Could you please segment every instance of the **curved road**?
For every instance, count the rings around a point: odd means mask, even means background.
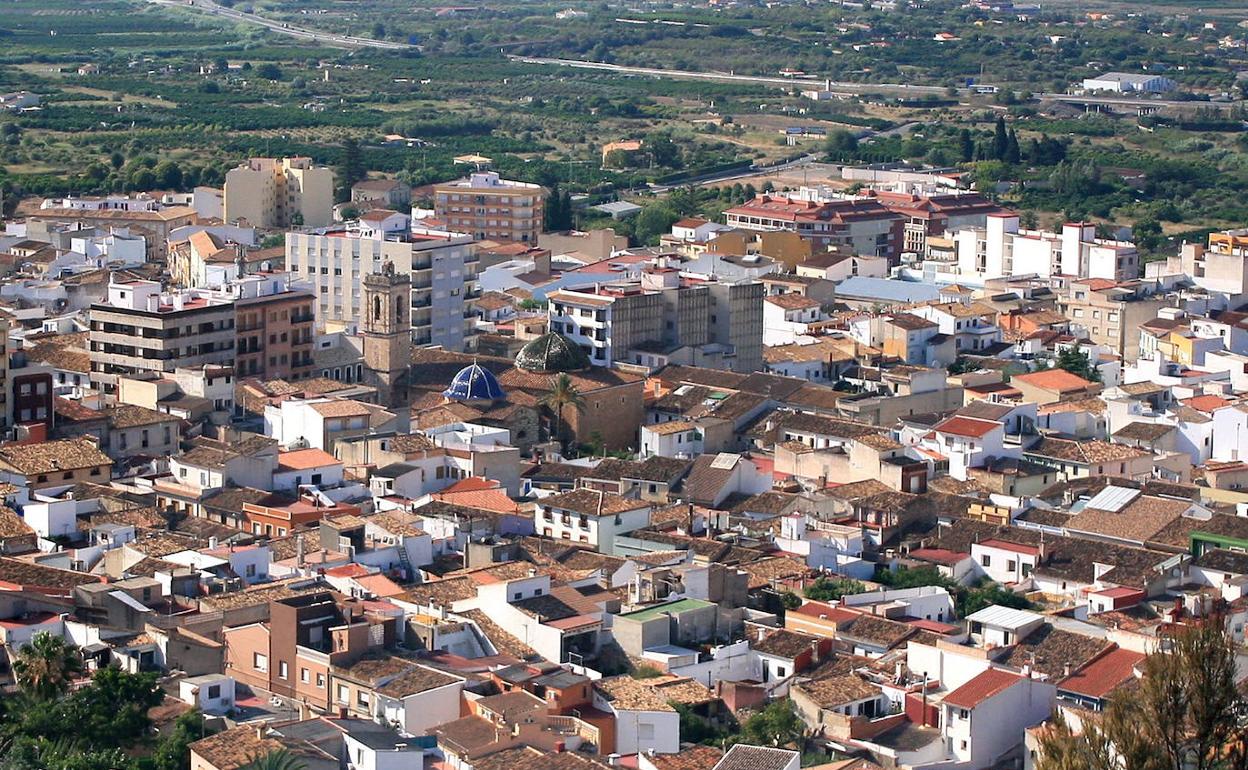
[[[222,6],[210,0],[147,0],[153,4],[170,7],[190,8],[237,21],[254,24],[288,36],[332,46],[351,48],[371,48],[387,50],[406,50],[419,48],[410,44],[378,40],[309,29],[271,20],[264,17]]]

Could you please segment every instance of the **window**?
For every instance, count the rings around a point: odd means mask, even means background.
[[[255,652],[257,653],[253,653],[253,668],[258,671],[265,672],[267,671],[267,656],[261,653]]]
[[[317,688],[324,688],[325,684],[325,675],[322,673],[317,673],[316,678],[316,684]]]
[[[1015,560],[1009,559],[1011,560],[1007,560],[1006,567],[1007,571],[1013,572],[1015,570],[1016,566]]]
[[[776,669],[776,674],[777,678],[784,678],[787,672],[786,668],[782,666],[778,666]]]
[[[221,685],[209,685],[207,693],[207,697],[210,699],[216,699],[220,697],[221,691]]]
[[[301,668],[300,675],[300,681],[306,684],[310,682],[310,671],[305,667]]]
[[[286,661],[279,661],[278,676],[284,680],[288,678],[288,665]]]
[[[357,705],[366,708],[370,705],[370,696],[368,692],[362,690],[357,693]]]
[[[256,564],[247,564],[245,571],[247,577],[255,577],[256,573]]]
[[[985,553],[981,558],[981,563],[983,567],[989,567],[991,563],[991,557]]]

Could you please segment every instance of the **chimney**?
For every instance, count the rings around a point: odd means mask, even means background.
[[[208,543],[210,549],[217,549],[219,542],[217,536],[210,536],[209,539],[209,545]]]
[[[256,737],[258,740],[262,740],[265,738],[266,726],[264,723],[260,723],[255,727]]]
[[[762,642],[766,637],[765,628],[760,626],[757,632],[757,641]]]
[[[1066,678],[1070,676],[1072,671],[1070,663],[1066,663],[1063,667],[1063,678]]]
[[[559,741],[554,744],[554,752],[558,754],[566,752],[566,743],[563,741]]]
[[[347,719],[347,707],[341,705],[337,707],[337,718],[342,719]]]

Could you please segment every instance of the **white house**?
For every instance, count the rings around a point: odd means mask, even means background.
[[[1044,616],[1033,612],[993,605],[967,616],[968,628],[972,641],[977,643],[982,647],[1002,647],[1014,644],[1025,638],[1045,622]]]
[[[599,679],[594,685],[593,706],[598,709],[614,715],[616,730],[616,753],[623,755],[649,753],[675,754],[680,752],[680,718],[678,712],[656,692],[639,681],[624,675]]]
[[[547,497],[538,501],[534,514],[534,528],[544,536],[558,538],[571,542],[589,544],[601,553],[614,554],[615,537],[649,526],[651,509],[648,503],[586,488],[581,488],[563,494]]]
[[[1022,742],[1025,728],[1039,724],[1050,717],[1056,698],[1056,688],[1052,683],[1014,674],[1003,670],[990,668],[963,685],[947,693],[941,702],[941,730],[948,751],[958,766],[973,770],[994,766],[1001,756]]]
[[[1007,448],[1004,444],[1004,427],[1002,422],[955,415],[935,425],[932,430],[933,437],[922,441],[924,448],[937,453],[948,459],[950,476],[960,480],[968,480],[970,468],[983,467],[989,458],[1000,458],[1004,456],[1021,457],[1021,449],[1016,447]]]
[[[640,430],[640,450],[643,457],[656,456],[685,459],[701,455],[704,450],[703,433],[694,423],[681,420],[676,420],[657,424],[643,425]]]
[[[377,713],[389,723],[397,724],[400,731],[406,735],[417,736],[424,735],[432,728],[459,718],[464,680],[460,677],[420,665],[377,688]]]
[[[1039,547],[1021,544],[995,539],[989,539],[971,544],[971,555],[981,572],[997,583],[1008,585],[1018,583],[1030,577],[1041,557],[1041,551]]]
[[[179,682],[179,699],[196,707],[204,714],[213,715],[224,715],[235,707],[235,679],[221,674],[209,674],[200,676],[184,679]]]
[[[792,292],[765,297],[763,305],[763,344],[768,346],[789,344],[809,335],[812,330],[811,325],[825,319],[820,302],[813,298]]]
[[[312,448],[279,452],[277,460],[277,469],[273,472],[271,489],[276,491],[285,490],[296,490],[303,485],[311,485],[319,487],[333,487],[341,485],[344,479],[344,463],[322,449]]]

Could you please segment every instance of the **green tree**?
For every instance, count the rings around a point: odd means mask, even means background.
[[[132,191],[146,191],[154,189],[157,185],[158,180],[156,175],[151,169],[145,168],[139,168],[130,175],[129,180],[129,186]]]
[[[255,68],[255,72],[257,76],[265,79],[274,81],[281,80],[283,76],[282,70],[275,64],[270,62],[262,64]]]
[[[743,743],[765,746],[782,747],[796,746],[800,750],[804,741],[804,725],[793,709],[792,700],[785,699],[773,702],[746,720],[742,727],[741,736]]]
[[[1163,241],[1163,232],[1160,223],[1154,218],[1150,216],[1137,220],[1132,229],[1132,237],[1137,246],[1148,253],[1156,251]]]
[[[347,137],[343,142],[339,165],[335,173],[339,186],[337,194],[338,203],[350,200],[352,186],[366,177],[366,170],[358,141],[351,137]]]
[[[565,418],[565,411],[570,407],[579,413],[584,413],[585,405],[583,397],[570,376],[565,373],[561,373],[552,380],[550,390],[540,398],[540,404],[555,414],[558,425],[557,433],[566,452],[570,435],[570,425]]]
[[[979,370],[979,366],[964,356],[957,356],[954,362],[947,367],[948,374],[953,375],[958,375]]]
[[[1241,770],[1248,766],[1248,726],[1243,719],[1248,703],[1237,686],[1236,645],[1225,631],[1225,618],[1216,614],[1193,625],[1179,627],[1160,648],[1143,660],[1140,682],[1127,692],[1116,695],[1102,713],[1082,715],[1082,730],[1076,735],[1063,720],[1056,720],[1051,729],[1039,733],[1038,770]]]
[[[109,163],[115,170],[121,168],[125,163],[125,156],[119,152],[112,152],[109,158]]]
[[[648,147],[649,153],[654,164],[679,170],[682,166],[680,149],[672,140],[669,134],[660,134],[647,139],[645,147]]]
[[[847,578],[830,578],[821,576],[805,589],[805,596],[809,599],[820,601],[839,601],[843,596],[857,594],[866,591],[865,585],[859,581]]]
[[[157,179],[157,184],[163,189],[174,191],[180,190],[183,183],[183,173],[178,164],[172,161],[166,160],[157,164],[153,171]]]
[[[958,612],[961,616],[965,617],[989,606],[997,605],[1017,609],[1030,609],[1034,606],[1024,596],[1006,589],[990,580],[978,586],[967,590],[957,592],[955,597]]]
[[[306,770],[306,763],[296,755],[285,749],[279,749],[253,759],[239,770]]]
[[[384,39],[387,31],[383,22],[378,22],[373,25],[372,32],[372,37],[379,40]]]
[[[1010,128],[1008,135],[1006,148],[1003,159],[1006,163],[1013,164],[1019,163],[1021,159],[1021,155],[1017,135],[1014,129]]]
[[[846,129],[837,128],[830,132],[825,142],[824,149],[830,160],[841,161],[850,161],[858,158],[858,139],[853,133]]]
[[[1082,350],[1079,345],[1065,347],[1057,356],[1055,364],[1057,368],[1065,370],[1092,382],[1100,382],[1102,378],[1099,370],[1092,364],[1089,353]]]
[[[122,748],[147,735],[151,725],[147,711],[163,701],[164,693],[157,685],[157,679],[154,673],[131,674],[110,666],[98,671],[89,684],[71,693],[59,704],[60,719],[75,736],[91,746]]]
[[[635,240],[641,245],[650,245],[657,243],[659,236],[670,231],[671,226],[680,218],[678,213],[674,210],[664,201],[655,201],[645,206],[637,215],[633,223]]]
[[[965,163],[971,162],[974,158],[974,143],[969,129],[963,128],[959,133],[959,145],[961,161]]]
[[[204,737],[203,716],[197,709],[180,715],[175,722],[171,730],[163,734],[160,740],[149,757],[144,758],[136,770],[189,770],[190,765],[189,744]]]
[[[1005,159],[1008,147],[1008,135],[1005,120],[1003,116],[999,116],[996,122],[992,147],[992,158],[999,161],[1004,161]]]
[[[21,647],[12,663],[12,669],[18,684],[25,693],[40,699],[51,699],[66,692],[75,676],[83,671],[82,660],[76,646],[68,643],[62,638],[47,632],[38,632],[30,642]]]

